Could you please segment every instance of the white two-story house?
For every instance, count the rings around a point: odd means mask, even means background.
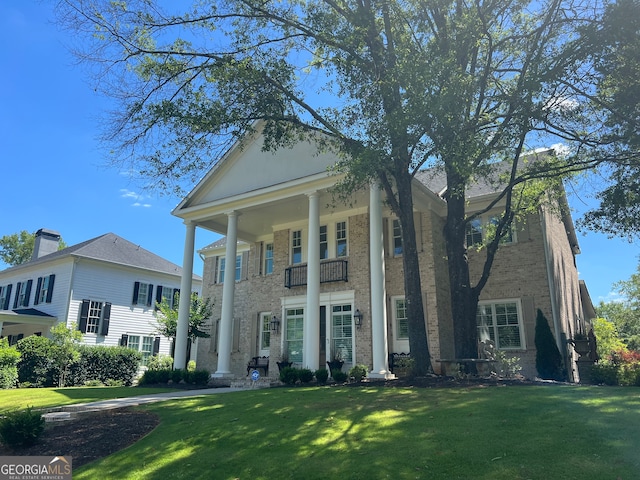
[[[159,335],[155,315],[156,303],[166,298],[171,304],[180,288],[182,268],[111,232],[58,251],[59,233],[41,228],[37,233],[32,261],[0,271],[0,333],[13,344],[29,335],[47,335],[51,327],[60,322],[70,326],[75,324],[83,334],[83,343],[87,345],[125,346],[142,352],[144,362],[148,356],[156,353],[171,354],[170,340]],[[193,291],[201,292],[201,277],[192,276]]]

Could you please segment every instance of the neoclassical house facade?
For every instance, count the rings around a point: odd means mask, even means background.
[[[409,351],[403,281],[402,244],[399,225],[378,188],[354,192],[348,205],[334,201],[331,189],[338,178],[328,171],[337,159],[329,153],[318,153],[313,144],[304,142],[272,152],[263,151],[260,131],[229,150],[172,212],[187,225],[181,290],[188,290],[192,273],[196,227],[219,233],[223,238],[197,252],[204,258],[203,295],[214,300],[210,339],[199,339],[197,363],[218,378],[247,376],[247,363],[255,356],[269,356],[269,377],[277,376],[276,362],[285,358],[298,366],[316,370],[338,355],[343,360],[345,370],[355,364],[366,364],[371,378],[390,378],[389,353]],[[478,314],[479,331],[493,340],[499,349],[519,358],[525,376],[536,376],[534,334],[536,312],[539,308],[547,317],[572,379],[577,379],[573,352],[566,341],[594,315],[585,285],[579,280],[574,258],[579,249],[571,218],[557,216],[543,209],[517,225],[499,251],[489,282],[482,293]],[[414,212],[428,340],[434,370],[440,371],[439,359],[454,358],[454,348],[448,276],[443,231],[447,205],[441,196],[447,186],[427,171],[416,176],[413,185]],[[469,210],[479,210],[494,194],[486,185],[470,189]],[[493,221],[488,214],[470,228],[466,239],[470,245],[482,239],[483,227]],[[180,311],[176,352],[180,352],[185,336],[188,311]],[[471,274],[479,275],[483,253],[470,249]],[[176,365],[183,361],[177,353]]]

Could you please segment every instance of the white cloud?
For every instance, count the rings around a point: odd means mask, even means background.
[[[152,206],[151,204],[142,202],[147,198],[143,195],[127,189],[120,189],[121,198],[136,200],[132,204],[133,207],[141,207],[148,208]]]

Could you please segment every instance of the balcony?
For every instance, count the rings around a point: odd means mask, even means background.
[[[341,281],[348,282],[348,261],[344,259],[325,261],[320,264],[320,283],[338,282]],[[285,269],[285,287],[288,288],[307,285],[307,264],[289,267]]]

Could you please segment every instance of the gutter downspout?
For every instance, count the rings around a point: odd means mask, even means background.
[[[563,352],[563,347],[560,336],[560,328],[558,314],[558,309],[556,293],[556,286],[554,280],[550,252],[548,242],[547,228],[544,209],[540,208],[540,221],[543,237],[543,242],[545,259],[550,295],[555,338],[557,346],[560,352]]]

